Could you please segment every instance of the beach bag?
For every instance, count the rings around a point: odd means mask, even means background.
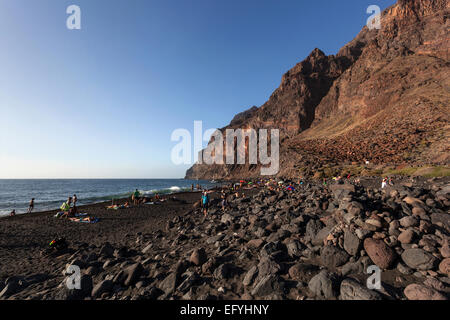
[[[68,245],[65,239],[63,238],[58,238],[60,239],[52,240],[49,245],[51,249],[52,248],[53,248],[59,251],[59,250],[63,250],[67,249]]]

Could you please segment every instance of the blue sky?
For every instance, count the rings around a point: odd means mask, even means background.
[[[193,120],[203,120],[203,129],[224,127],[238,113],[254,105],[261,106],[279,85],[282,75],[317,47],[327,54],[334,54],[360,31],[369,16],[366,12],[368,5],[377,4],[383,9],[393,4],[395,0],[317,0],[313,1],[211,0],[70,0],[1,0],[0,8],[0,178],[182,178],[189,165],[176,166],[170,161],[171,149],[177,144],[169,139],[176,128],[193,129]],[[81,30],[67,30],[66,25],[66,8],[73,3],[81,7]]]

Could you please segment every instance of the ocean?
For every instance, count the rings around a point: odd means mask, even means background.
[[[30,200],[35,197],[35,203],[34,212],[58,209],[63,202],[70,196],[77,195],[78,200],[77,204],[82,205],[103,202],[109,200],[128,197],[133,192],[137,189],[143,194],[147,195],[160,194],[168,194],[183,191],[191,190],[191,184],[199,184],[205,188],[211,188],[219,184],[214,182],[198,180],[172,179],[0,179],[0,216],[8,215],[14,208],[17,214],[26,213]]]

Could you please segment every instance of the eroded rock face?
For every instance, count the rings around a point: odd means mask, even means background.
[[[326,163],[352,162],[391,163],[411,163],[422,162],[447,164],[450,159],[446,150],[449,146],[448,140],[440,138],[437,132],[449,123],[448,103],[450,95],[444,88],[449,86],[449,30],[446,18],[450,10],[450,3],[445,0],[414,0],[399,2],[382,13],[381,30],[370,30],[366,27],[335,55],[327,56],[317,48],[304,60],[283,75],[281,83],[266,103],[259,108],[254,107],[236,116],[230,124],[221,130],[241,128],[276,128],[281,130],[280,176],[298,176],[298,166],[303,167],[306,175],[312,175]],[[260,174],[259,165],[195,165],[187,171],[186,178],[233,178],[252,177]]]

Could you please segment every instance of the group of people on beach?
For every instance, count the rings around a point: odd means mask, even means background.
[[[63,218],[74,218],[78,211],[77,205],[78,199],[75,193],[73,196],[69,196],[67,201],[64,202],[60,207],[61,211],[56,214],[56,217]]]
[[[200,184],[196,184],[195,188],[194,188],[194,184],[191,184],[191,191],[194,191],[194,189],[196,190],[202,190],[202,186]]]
[[[383,189],[387,187],[387,185],[391,185],[390,186],[394,185],[393,180],[392,178],[385,177],[382,181],[381,188]]]
[[[275,179],[260,179],[248,182],[241,180],[237,183],[232,183],[226,186],[222,186],[221,190],[220,200],[222,211],[225,212],[228,207],[227,197],[232,194],[237,198],[246,196],[241,190],[263,187],[276,192],[285,191],[296,191],[296,188],[304,188],[309,186],[301,178],[296,182],[291,181],[287,183],[283,181],[279,181]],[[120,205],[115,204],[113,198],[111,206],[108,206],[107,209],[115,209],[130,208],[132,203],[135,207],[146,203],[159,203],[165,201],[157,193],[152,197],[142,196],[137,188],[131,195],[131,201],[127,200],[124,204]],[[78,200],[77,195],[75,194],[66,200],[60,207],[61,211],[57,213],[57,217],[64,218],[74,219],[78,212],[77,204]],[[204,217],[207,216],[210,204],[210,194],[214,191],[208,190],[204,190],[198,183],[194,188],[194,184],[191,184],[191,191],[197,190],[201,190],[201,206]],[[339,176],[331,178],[331,182],[338,183],[344,182],[360,185],[360,178],[351,179],[351,175],[349,174],[343,177]],[[385,177],[382,181],[381,186],[382,189],[394,184],[392,178]],[[35,198],[32,198],[28,206],[27,215],[33,212],[35,205]],[[9,216],[16,216],[16,211],[12,210]],[[323,179],[323,185],[327,185],[327,179]],[[84,219],[90,219],[88,217]]]
[[[27,214],[30,214],[34,209],[34,204],[35,198],[32,198],[29,204],[28,211],[27,209]],[[10,216],[15,216],[16,214],[16,213],[15,209],[13,209],[10,214]]]
[[[112,199],[112,201],[111,205],[106,207],[108,209],[115,209],[115,210],[119,209],[130,208],[133,206],[139,207],[141,204],[145,204],[149,203],[154,204],[158,204],[162,202],[167,201],[157,193],[155,193],[152,197],[144,196],[146,195],[141,196],[141,193],[137,188],[130,196],[126,201],[124,204],[120,205],[115,203],[115,199]]]

